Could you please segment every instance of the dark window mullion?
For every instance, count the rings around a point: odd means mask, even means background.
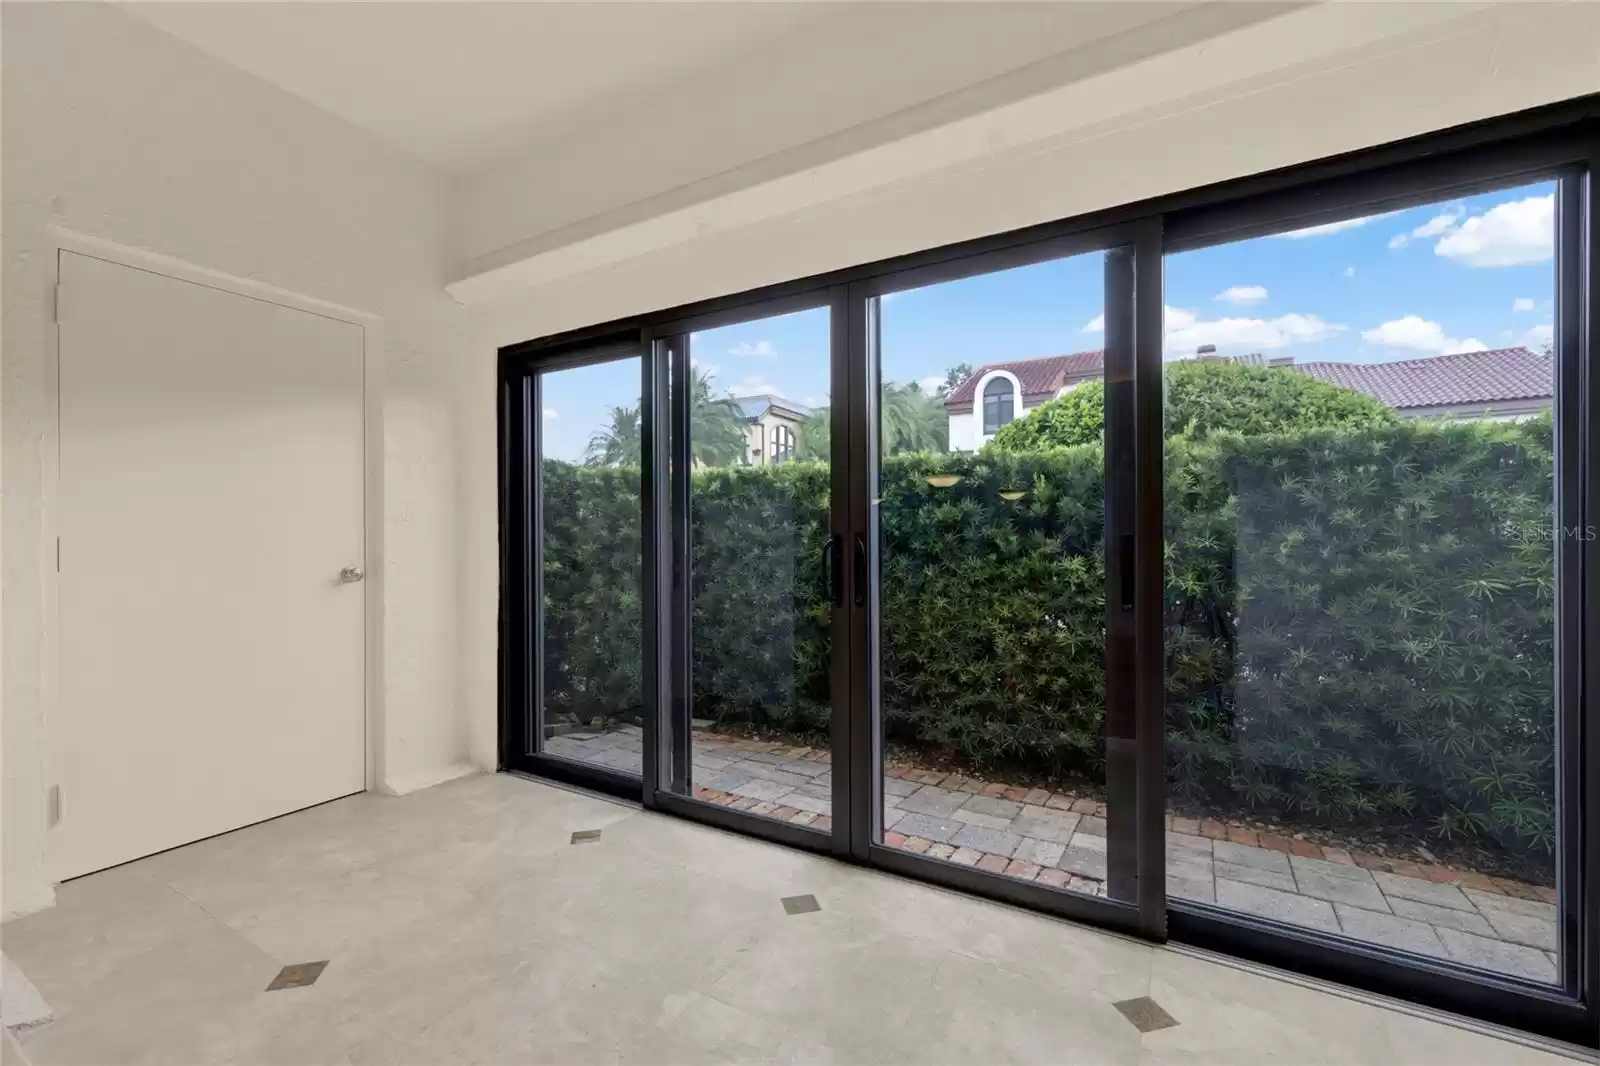
[[[642,802],[648,807],[656,807],[656,795],[662,784],[662,768],[671,765],[667,711],[671,704],[671,582],[668,411],[669,407],[668,340],[656,340],[647,329],[642,338],[641,397],[641,462],[640,481],[642,570],[641,639],[643,675],[643,716]]]
[[[691,788],[692,702],[692,557],[690,499],[692,458],[691,421],[691,336],[682,334],[671,338],[669,367],[671,390],[668,466],[670,527],[668,537],[670,552],[670,619],[668,637],[670,696],[667,701],[667,769],[669,776],[663,787],[677,794],[688,795]]]
[[[835,382],[844,384],[844,398],[835,398],[833,455],[836,500],[843,499],[835,517],[842,518],[840,564],[849,576],[843,608],[835,613],[846,621],[842,631],[849,649],[843,688],[835,687],[836,714],[842,694],[848,719],[848,843],[851,856],[865,862],[879,838],[882,766],[880,709],[876,698],[878,661],[877,616],[880,588],[877,578],[878,530],[872,501],[878,490],[876,400],[880,383],[877,358],[878,301],[861,286],[849,286],[844,315],[845,340],[841,350],[836,339]],[[867,550],[866,588],[857,590],[854,557],[859,542]]]
[[[852,404],[860,385],[854,332],[859,321],[858,297],[844,286],[834,288],[830,304],[829,444],[830,492],[827,535],[823,543],[839,545],[829,553],[829,581],[843,594],[836,600],[830,599],[830,683],[833,782],[831,792],[833,826],[831,844],[833,853],[847,857],[853,852],[857,830],[867,805],[856,774],[866,736],[859,721],[868,711],[856,701],[855,674],[861,653],[855,641],[855,615],[845,583],[858,480],[853,458]]]
[[[1600,590],[1593,543],[1587,539],[1594,527],[1594,500],[1600,491],[1600,473],[1596,469],[1597,358],[1600,354],[1600,331],[1592,304],[1600,261],[1600,225],[1592,214],[1592,172],[1573,171],[1559,178],[1556,196],[1556,276],[1555,513],[1557,632],[1558,753],[1556,813],[1559,967],[1565,992],[1586,1001],[1592,1024],[1600,1025],[1600,919],[1596,898],[1600,883],[1600,811],[1593,774],[1600,761],[1600,720],[1595,715],[1592,690],[1585,692],[1584,662],[1600,663]],[[1592,775],[1585,782],[1585,764]]]
[[[1103,546],[1106,580],[1105,712],[1104,723],[1108,897],[1129,904],[1139,896],[1137,731],[1134,712],[1135,676],[1134,654],[1136,607],[1134,584],[1136,577],[1134,503],[1135,364],[1134,255],[1132,247],[1118,247],[1105,252],[1104,283],[1104,509]]]
[[[1166,802],[1164,590],[1164,406],[1164,253],[1160,218],[1139,224],[1133,249],[1133,368],[1134,378],[1132,535],[1134,542],[1133,701],[1137,778],[1137,843],[1139,882],[1137,898],[1142,929],[1154,938],[1166,937],[1165,826]]]

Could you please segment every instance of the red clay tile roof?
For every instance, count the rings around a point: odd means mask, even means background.
[[[1420,408],[1552,397],[1554,384],[1553,356],[1516,347],[1375,364],[1360,364],[1327,362],[1296,364],[1288,368],[1368,394],[1397,409]]]
[[[980,367],[947,398],[946,407],[954,412],[972,409],[976,384],[990,371],[1002,370],[1013,374],[1021,385],[1025,405],[1030,400],[1052,398],[1067,381],[1087,376],[1100,377],[1104,371],[1104,352],[1100,350],[987,364]]]

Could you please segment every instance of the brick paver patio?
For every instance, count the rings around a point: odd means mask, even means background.
[[[1466,871],[1344,851],[1217,821],[1168,816],[1167,882],[1168,894],[1507,974],[1555,982],[1556,912],[1553,890]],[[889,846],[1058,888],[1105,895],[1106,857],[1104,806],[1090,798],[892,764],[883,780],[885,843]],[[692,753],[696,797],[761,816],[831,830],[831,765],[825,749],[727,737],[696,728]],[[546,752],[636,774],[640,772],[641,733],[635,726],[604,733],[574,733],[547,740]]]

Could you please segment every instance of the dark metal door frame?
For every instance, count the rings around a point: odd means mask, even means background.
[[[880,274],[849,285],[845,364],[848,375],[848,491],[846,541],[862,563],[850,568],[849,625],[853,655],[849,692],[852,747],[849,854],[872,865],[1160,940],[1165,938],[1164,773],[1161,742],[1160,582],[1136,581],[1136,558],[1161,558],[1161,504],[1159,419],[1153,441],[1139,446],[1136,411],[1161,407],[1160,227],[1121,225],[1086,230]],[[883,753],[879,705],[881,561],[877,511],[878,469],[880,298],[891,293],[1089,253],[1105,253],[1106,411],[1107,704],[1108,876],[1115,876],[1118,899],[1103,899],[1031,883],[898,850],[881,843]]]
[[[847,853],[850,810],[847,774],[833,774],[833,829],[827,833],[705,802],[693,796],[692,735],[693,702],[692,523],[689,509],[691,456],[689,388],[693,333],[804,310],[827,308],[830,313],[830,402],[833,456],[830,524],[832,537],[824,538],[825,552],[840,533],[839,509],[850,464],[839,454],[844,440],[843,387],[839,372],[846,313],[844,286],[792,290],[774,298],[652,322],[646,374],[653,411],[666,413],[653,422],[646,507],[660,517],[646,522],[657,530],[648,539],[662,562],[653,564],[646,590],[645,612],[655,625],[648,642],[660,658],[647,668],[658,732],[659,769],[644,776],[644,804],[709,824],[814,851]],[[833,700],[830,749],[835,766],[849,766],[851,743],[848,707],[838,699],[851,659],[845,611],[835,608],[831,624],[830,668]]]
[[[642,334],[637,328],[603,331],[583,331],[566,342],[502,354],[499,385],[500,453],[500,540],[501,590],[499,679],[500,762],[503,768],[539,775],[627,799],[643,800],[641,780],[620,771],[550,755],[543,751],[544,704],[543,599],[538,577],[543,573],[544,502],[540,416],[543,375],[642,355]],[[654,738],[653,714],[643,714],[643,763],[650,765]],[[645,656],[646,698],[651,659]],[[642,430],[648,437],[649,421],[642,422]],[[640,471],[648,482],[648,469]]]

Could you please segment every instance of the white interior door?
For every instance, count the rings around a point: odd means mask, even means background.
[[[51,834],[52,873],[58,881],[364,789],[365,783],[364,584],[341,579],[342,568],[364,566],[363,330],[358,325],[65,251],[60,264],[59,701],[51,732],[54,779],[60,787],[59,818]]]

